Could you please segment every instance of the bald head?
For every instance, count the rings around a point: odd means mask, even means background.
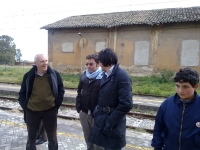
[[[47,57],[43,54],[37,54],[36,56],[35,54],[34,61],[34,62],[38,61],[38,58],[42,56]]]
[[[37,54],[34,58],[34,62],[37,67],[37,72],[40,74],[42,74],[46,72],[48,66],[48,62],[47,57],[43,54]]]

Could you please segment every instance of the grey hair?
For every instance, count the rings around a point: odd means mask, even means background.
[[[37,54],[36,56],[35,54],[34,61],[35,63],[38,59],[38,56],[44,55],[45,56],[44,54]]]

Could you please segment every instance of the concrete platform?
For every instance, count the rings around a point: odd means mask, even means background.
[[[3,110],[0,110],[0,150],[25,150],[27,139],[27,134],[26,125],[24,122],[23,118],[23,114],[17,111],[17,110],[12,112]],[[57,129],[58,140],[59,150],[86,150],[86,146],[83,135],[82,129],[80,124],[79,121],[75,120],[68,120],[58,119],[58,131]],[[126,135],[127,142],[126,147],[123,148],[123,150],[153,150],[150,145],[152,137],[152,135],[147,133],[138,132],[133,130],[127,129],[127,137]],[[37,150],[48,150],[47,146],[48,142],[46,142],[40,145],[37,145]]]
[[[23,119],[23,114],[16,110],[12,112],[8,111],[0,110],[0,150],[24,150],[26,145],[27,137],[27,133],[26,126]],[[58,119],[58,132],[57,130],[59,145],[59,150],[86,150],[86,147],[81,126],[78,120],[68,120]],[[126,137],[127,141],[127,145],[122,150],[143,150],[141,149],[149,150],[153,150],[150,145],[151,143],[152,135],[148,133],[140,132],[135,131],[127,128],[127,135]],[[134,108],[138,109],[151,110],[156,111],[160,105],[160,104],[165,98],[161,98],[141,96],[134,95],[133,98]],[[8,95],[18,97],[18,94],[20,87],[19,85],[4,84],[0,84],[0,95]],[[64,102],[75,102],[76,90],[65,90],[65,97]],[[47,146],[48,142],[37,146],[37,150],[48,150]]]
[[[160,105],[165,99],[165,98],[158,97],[146,96],[133,95],[133,108],[135,109],[149,111],[157,111]],[[20,89],[20,87],[19,85],[7,84],[0,84],[0,95],[8,95],[18,97],[18,93]],[[77,94],[76,90],[65,90],[64,102],[76,103],[75,102],[75,98]]]

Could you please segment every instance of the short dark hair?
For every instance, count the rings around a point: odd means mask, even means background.
[[[98,55],[96,54],[91,54],[89,55],[88,56],[87,54],[86,59],[94,59],[94,60],[98,65],[99,63]]]
[[[117,55],[115,53],[112,49],[108,48],[105,49],[100,51],[98,55],[99,62],[100,61],[103,65],[103,66],[107,67],[108,66],[115,65],[118,61]]]
[[[198,72],[190,68],[182,68],[184,69],[180,69],[179,72],[177,72],[174,78],[174,82],[181,82],[179,83],[185,82],[189,82],[192,86],[193,88],[198,82],[199,84],[199,76]]]

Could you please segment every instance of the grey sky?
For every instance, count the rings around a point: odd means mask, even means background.
[[[118,12],[136,10],[159,9],[165,8],[184,7],[200,6],[200,1],[192,0],[139,0],[141,1],[128,0],[83,0],[85,1],[79,0],[68,1],[64,0],[19,0],[7,0],[1,2],[0,17],[0,35],[7,35],[13,37],[17,48],[21,49],[22,55],[22,60],[28,60],[32,61],[34,57],[37,53],[42,53],[47,54],[48,49],[47,40],[47,31],[43,29],[40,29],[40,27],[70,16],[101,13]]]

